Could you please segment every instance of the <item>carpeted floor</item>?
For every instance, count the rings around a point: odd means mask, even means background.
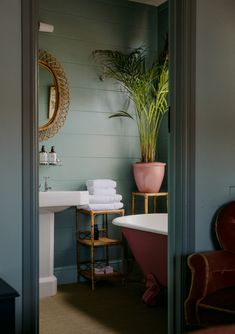
[[[156,334],[167,334],[167,317],[166,306],[162,300],[157,307],[148,307],[142,302],[141,297],[144,290],[144,285],[137,283],[129,283],[125,286],[121,285],[120,282],[110,281],[98,283],[95,291],[92,292],[89,285],[85,283],[74,284],[59,286],[58,292],[56,296],[43,299],[40,302],[40,334]]]

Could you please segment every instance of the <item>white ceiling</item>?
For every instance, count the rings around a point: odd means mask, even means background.
[[[129,1],[137,2],[150,5],[157,6],[158,6],[163,3],[167,1],[165,0],[131,0]]]

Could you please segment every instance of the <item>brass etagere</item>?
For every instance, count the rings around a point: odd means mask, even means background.
[[[166,213],[168,210],[168,192],[149,193],[139,192],[132,192],[132,215],[136,214],[135,213],[135,200],[137,196],[139,197],[143,197],[144,199],[144,213],[147,214],[149,209],[149,198],[152,197],[153,197],[153,212],[156,213],[157,211],[157,198],[161,197],[165,197],[166,201]]]
[[[79,281],[81,276],[91,281],[91,287],[93,291],[95,288],[95,282],[99,280],[113,278],[123,277],[123,255],[122,258],[122,269],[119,271],[114,271],[111,273],[107,273],[97,274],[94,267],[100,263],[104,263],[109,267],[109,246],[115,246],[122,245],[122,240],[111,239],[108,232],[109,228],[108,215],[117,215],[124,216],[124,209],[112,210],[95,210],[77,209],[76,237],[77,243],[77,271],[78,279]],[[99,228],[99,239],[95,241],[94,234],[95,219],[98,215],[103,217],[102,224]],[[80,248],[82,246],[90,248],[90,261],[82,261]],[[95,249],[98,247],[105,247],[105,255],[104,259],[99,259],[97,262],[95,255]],[[82,227],[82,223],[81,216],[83,215],[88,216],[90,221],[90,228],[86,230]]]

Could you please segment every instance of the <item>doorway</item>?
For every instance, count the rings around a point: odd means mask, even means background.
[[[25,328],[29,325],[31,329],[28,333],[36,332],[35,326],[38,312],[36,307],[31,308],[29,305],[37,305],[37,283],[36,283],[37,270],[33,269],[37,267],[36,255],[37,239],[37,219],[35,220],[37,213],[37,196],[34,189],[38,189],[37,184],[37,154],[38,146],[35,138],[37,131],[30,126],[26,122],[25,127],[31,134],[25,137],[25,150],[24,156],[28,158],[24,161],[30,161],[29,170],[33,172],[32,181],[30,185],[25,186],[25,191],[35,196],[31,197],[33,211],[31,211],[25,205],[25,215],[34,219],[25,221],[25,240],[29,240],[33,243],[31,245],[26,241],[24,251],[25,256],[24,275],[24,297],[23,313]],[[25,81],[30,86],[24,88],[25,92],[33,90],[34,85],[29,84],[35,82],[35,57],[36,53],[32,51],[32,47],[37,39],[34,34],[28,34],[28,26],[30,26],[35,33],[37,24],[37,12],[34,4],[29,3],[25,0],[25,8],[28,4],[28,10],[24,9],[25,20],[24,21],[27,26],[24,34],[26,42],[25,54],[23,58],[26,68],[30,63],[31,69],[29,74],[26,70],[25,77]],[[169,322],[174,329],[176,318],[181,324],[181,311],[175,316],[175,305],[179,306],[179,301],[174,300],[174,291],[173,276],[181,277],[180,265],[176,271],[174,271],[170,284],[171,294],[170,292],[169,317]],[[36,109],[34,100],[31,99],[26,101],[28,113],[25,119],[30,120],[30,124],[37,125],[36,118],[32,119],[31,111]],[[174,195],[170,201],[170,206],[172,214],[171,220],[175,223],[172,224],[173,233],[176,225],[175,217],[180,214],[173,203]],[[170,188],[175,189],[178,179],[172,170],[171,172],[173,176],[170,182]],[[170,12],[172,21],[177,9],[170,0]],[[175,254],[175,236],[172,232],[172,248],[169,254]],[[183,210],[183,200],[181,196],[178,197],[180,210]],[[33,139],[33,145],[30,146],[26,141],[29,137]],[[172,131],[177,125],[176,119],[172,123],[171,127]],[[184,188],[188,184],[186,179],[184,183],[180,185],[180,189]],[[178,250],[180,250],[182,238],[178,238]],[[174,264],[170,255],[169,265],[173,264],[172,268],[175,268],[175,261]],[[182,301],[182,288],[178,287],[178,291]],[[33,230],[32,228],[31,221],[36,221]],[[173,137],[182,135],[174,133]],[[27,174],[27,170],[25,167],[25,177]],[[185,147],[179,147],[183,151]],[[30,151],[33,155],[27,155]],[[175,161],[176,167],[179,161]],[[32,23],[31,21],[32,16],[34,18]],[[176,152],[176,147],[172,150]],[[26,286],[29,293],[26,292]],[[177,65],[174,63],[173,68]],[[32,257],[28,258],[31,253]],[[187,198],[191,197],[187,194]],[[26,329],[23,333],[27,333]],[[33,44],[28,43],[33,41]],[[183,310],[179,307],[178,310]],[[172,42],[175,41],[173,37]],[[188,166],[185,167],[187,171]],[[32,248],[34,251],[32,255]],[[179,53],[181,52],[178,47]],[[181,281],[177,279],[176,281]]]
[[[139,157],[139,148],[135,122],[128,119],[109,119],[108,116],[123,107],[126,100],[117,85],[107,79],[101,80],[102,68],[91,59],[92,50],[107,48],[129,50],[144,44],[150,51],[152,57],[162,46],[168,25],[167,19],[168,15],[165,5],[160,9],[130,2],[118,2],[82,1],[80,5],[71,1],[59,6],[55,1],[39,2],[40,19],[54,25],[54,33],[39,33],[39,49],[45,49],[63,64],[70,86],[70,109],[64,125],[56,135],[41,143],[48,152],[53,145],[63,166],[39,166],[39,183],[44,183],[43,177],[50,177],[49,186],[56,190],[84,190],[85,181],[90,178],[107,178],[116,180],[118,192],[124,197],[126,213],[130,213],[131,197],[131,191],[135,186],[130,173],[131,163]],[[76,281],[76,252],[74,240],[74,228],[75,214],[73,208],[55,215],[55,247],[54,255],[55,275],[60,283],[70,283]],[[167,159],[167,121],[163,125],[166,132],[162,131],[160,149],[158,153],[158,159]],[[160,28],[156,30],[154,18],[158,16]],[[113,253],[112,266],[116,265],[118,261]],[[141,26],[136,22],[142,22]]]

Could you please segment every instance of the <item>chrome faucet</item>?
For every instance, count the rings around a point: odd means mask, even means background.
[[[47,176],[44,176],[43,179],[45,180],[44,185],[44,191],[46,192],[50,189],[51,189],[53,188],[48,185],[48,179],[51,177]]]

